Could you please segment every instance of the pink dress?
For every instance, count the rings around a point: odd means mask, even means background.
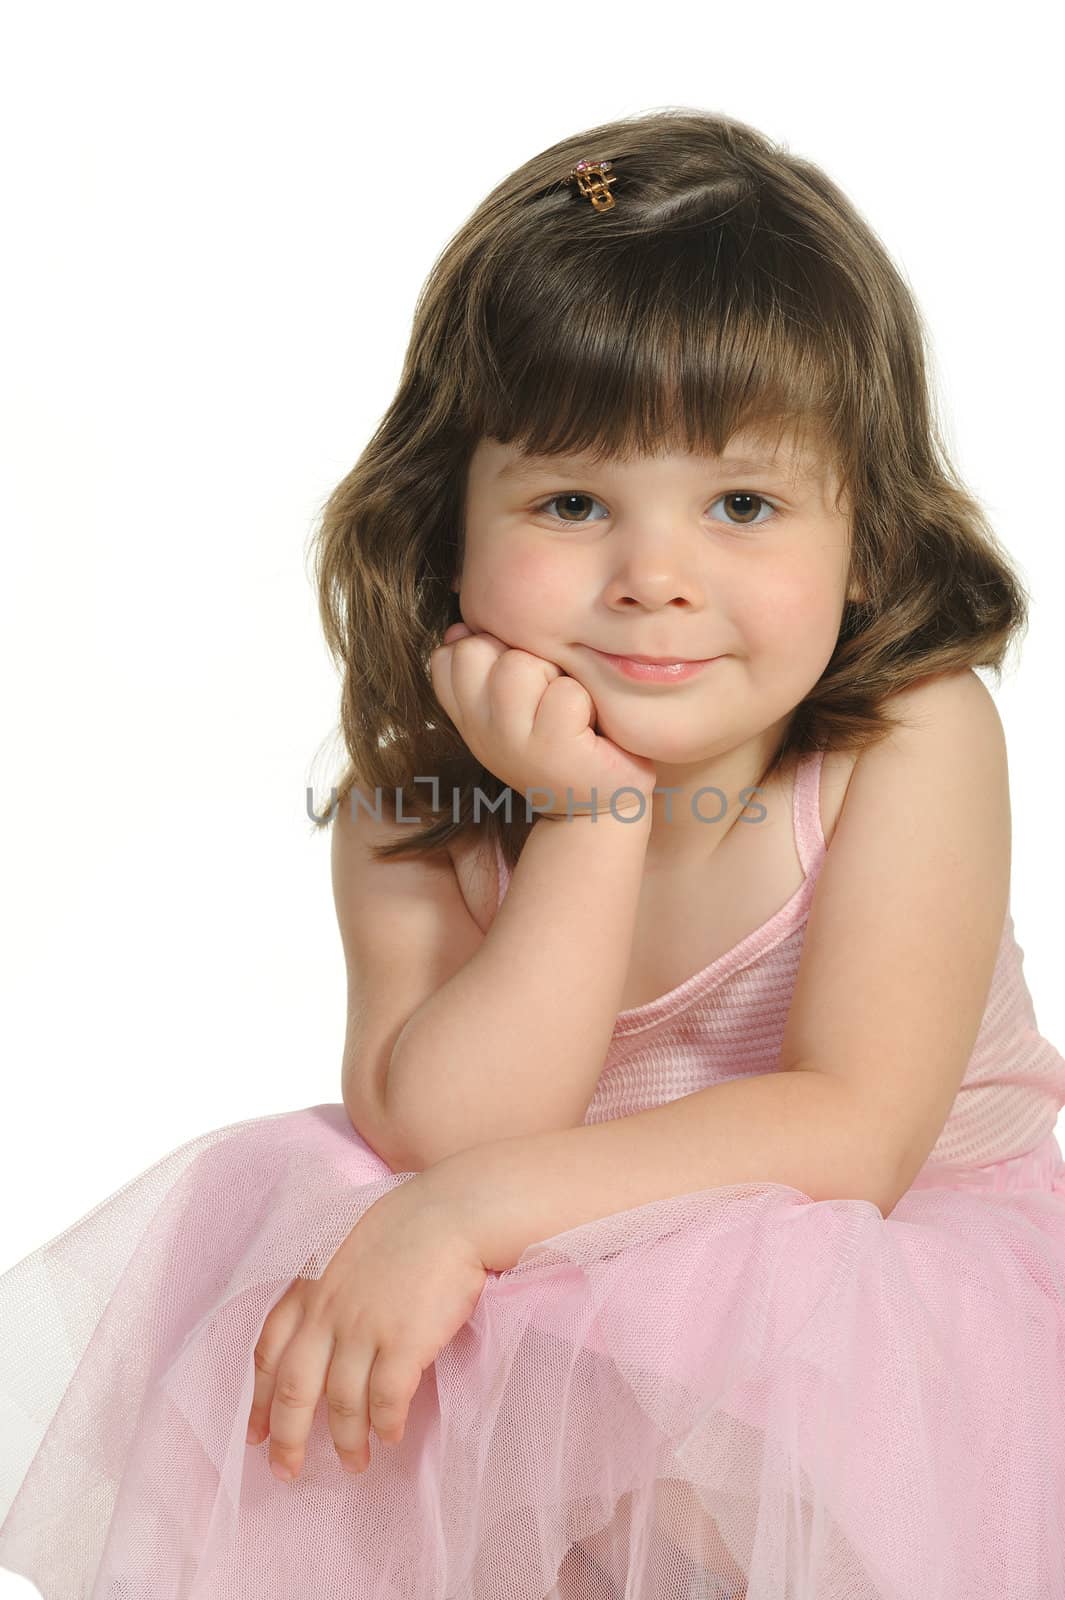
[[[321,1105],[214,1129],[174,1151],[0,1277],[0,1567],[30,1578],[47,1600],[709,1600],[1062,1600],[1065,1595],[1065,1164],[1053,1131],[1065,1098],[1065,1060],[1038,1032],[1008,911],[984,1019],[956,1103],[923,1171],[887,1219],[867,1201],[820,1201],[771,1181],[684,1195],[620,1212],[531,1245],[511,1270],[489,1276],[474,1314],[424,1375],[399,1446],[372,1440],[369,1471],[351,1477],[340,1467],[320,1400],[301,1478],[282,1485],[267,1470],[268,1445],[245,1445],[255,1347],[265,1316],[297,1274],[316,1277],[362,1212],[400,1181],[352,1129],[340,1104]],[[728,952],[659,1000],[621,1013],[586,1120],[613,1119],[733,1077],[774,1070],[824,845],[819,818],[820,755],[804,760],[795,784],[793,825],[806,881],[780,910]]]

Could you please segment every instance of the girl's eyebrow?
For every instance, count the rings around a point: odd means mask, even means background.
[[[502,467],[496,475],[496,481],[529,479],[551,470],[562,473],[591,472],[594,468],[573,458],[550,456],[518,456]],[[792,466],[768,459],[731,456],[721,458],[711,470],[779,473],[793,481],[813,482],[820,474],[813,465],[804,471],[798,471]]]

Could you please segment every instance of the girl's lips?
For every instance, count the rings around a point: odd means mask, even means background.
[[[630,658],[612,655],[596,650],[595,654],[621,674],[633,681],[660,683],[675,683],[688,680],[722,657],[710,658],[706,660],[671,664],[654,664],[636,661]]]

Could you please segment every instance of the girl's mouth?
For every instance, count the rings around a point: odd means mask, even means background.
[[[696,676],[707,667],[724,657],[707,658],[707,660],[657,664],[636,661],[630,658],[594,651],[597,656],[631,681],[668,684],[685,681]]]

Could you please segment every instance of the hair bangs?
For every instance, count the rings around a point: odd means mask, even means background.
[[[480,280],[481,304],[470,311],[482,334],[467,347],[472,366],[461,391],[478,399],[461,421],[468,436],[490,438],[534,456],[586,453],[593,459],[621,460],[676,451],[718,456],[738,434],[775,457],[785,447],[802,456],[845,458],[843,440],[835,437],[833,397],[845,381],[845,364],[798,250],[787,250],[772,231],[751,232],[744,213],[735,208],[694,232],[690,213],[675,220],[672,231],[646,227],[579,252],[563,248],[560,225],[575,219],[557,216],[545,244]]]

